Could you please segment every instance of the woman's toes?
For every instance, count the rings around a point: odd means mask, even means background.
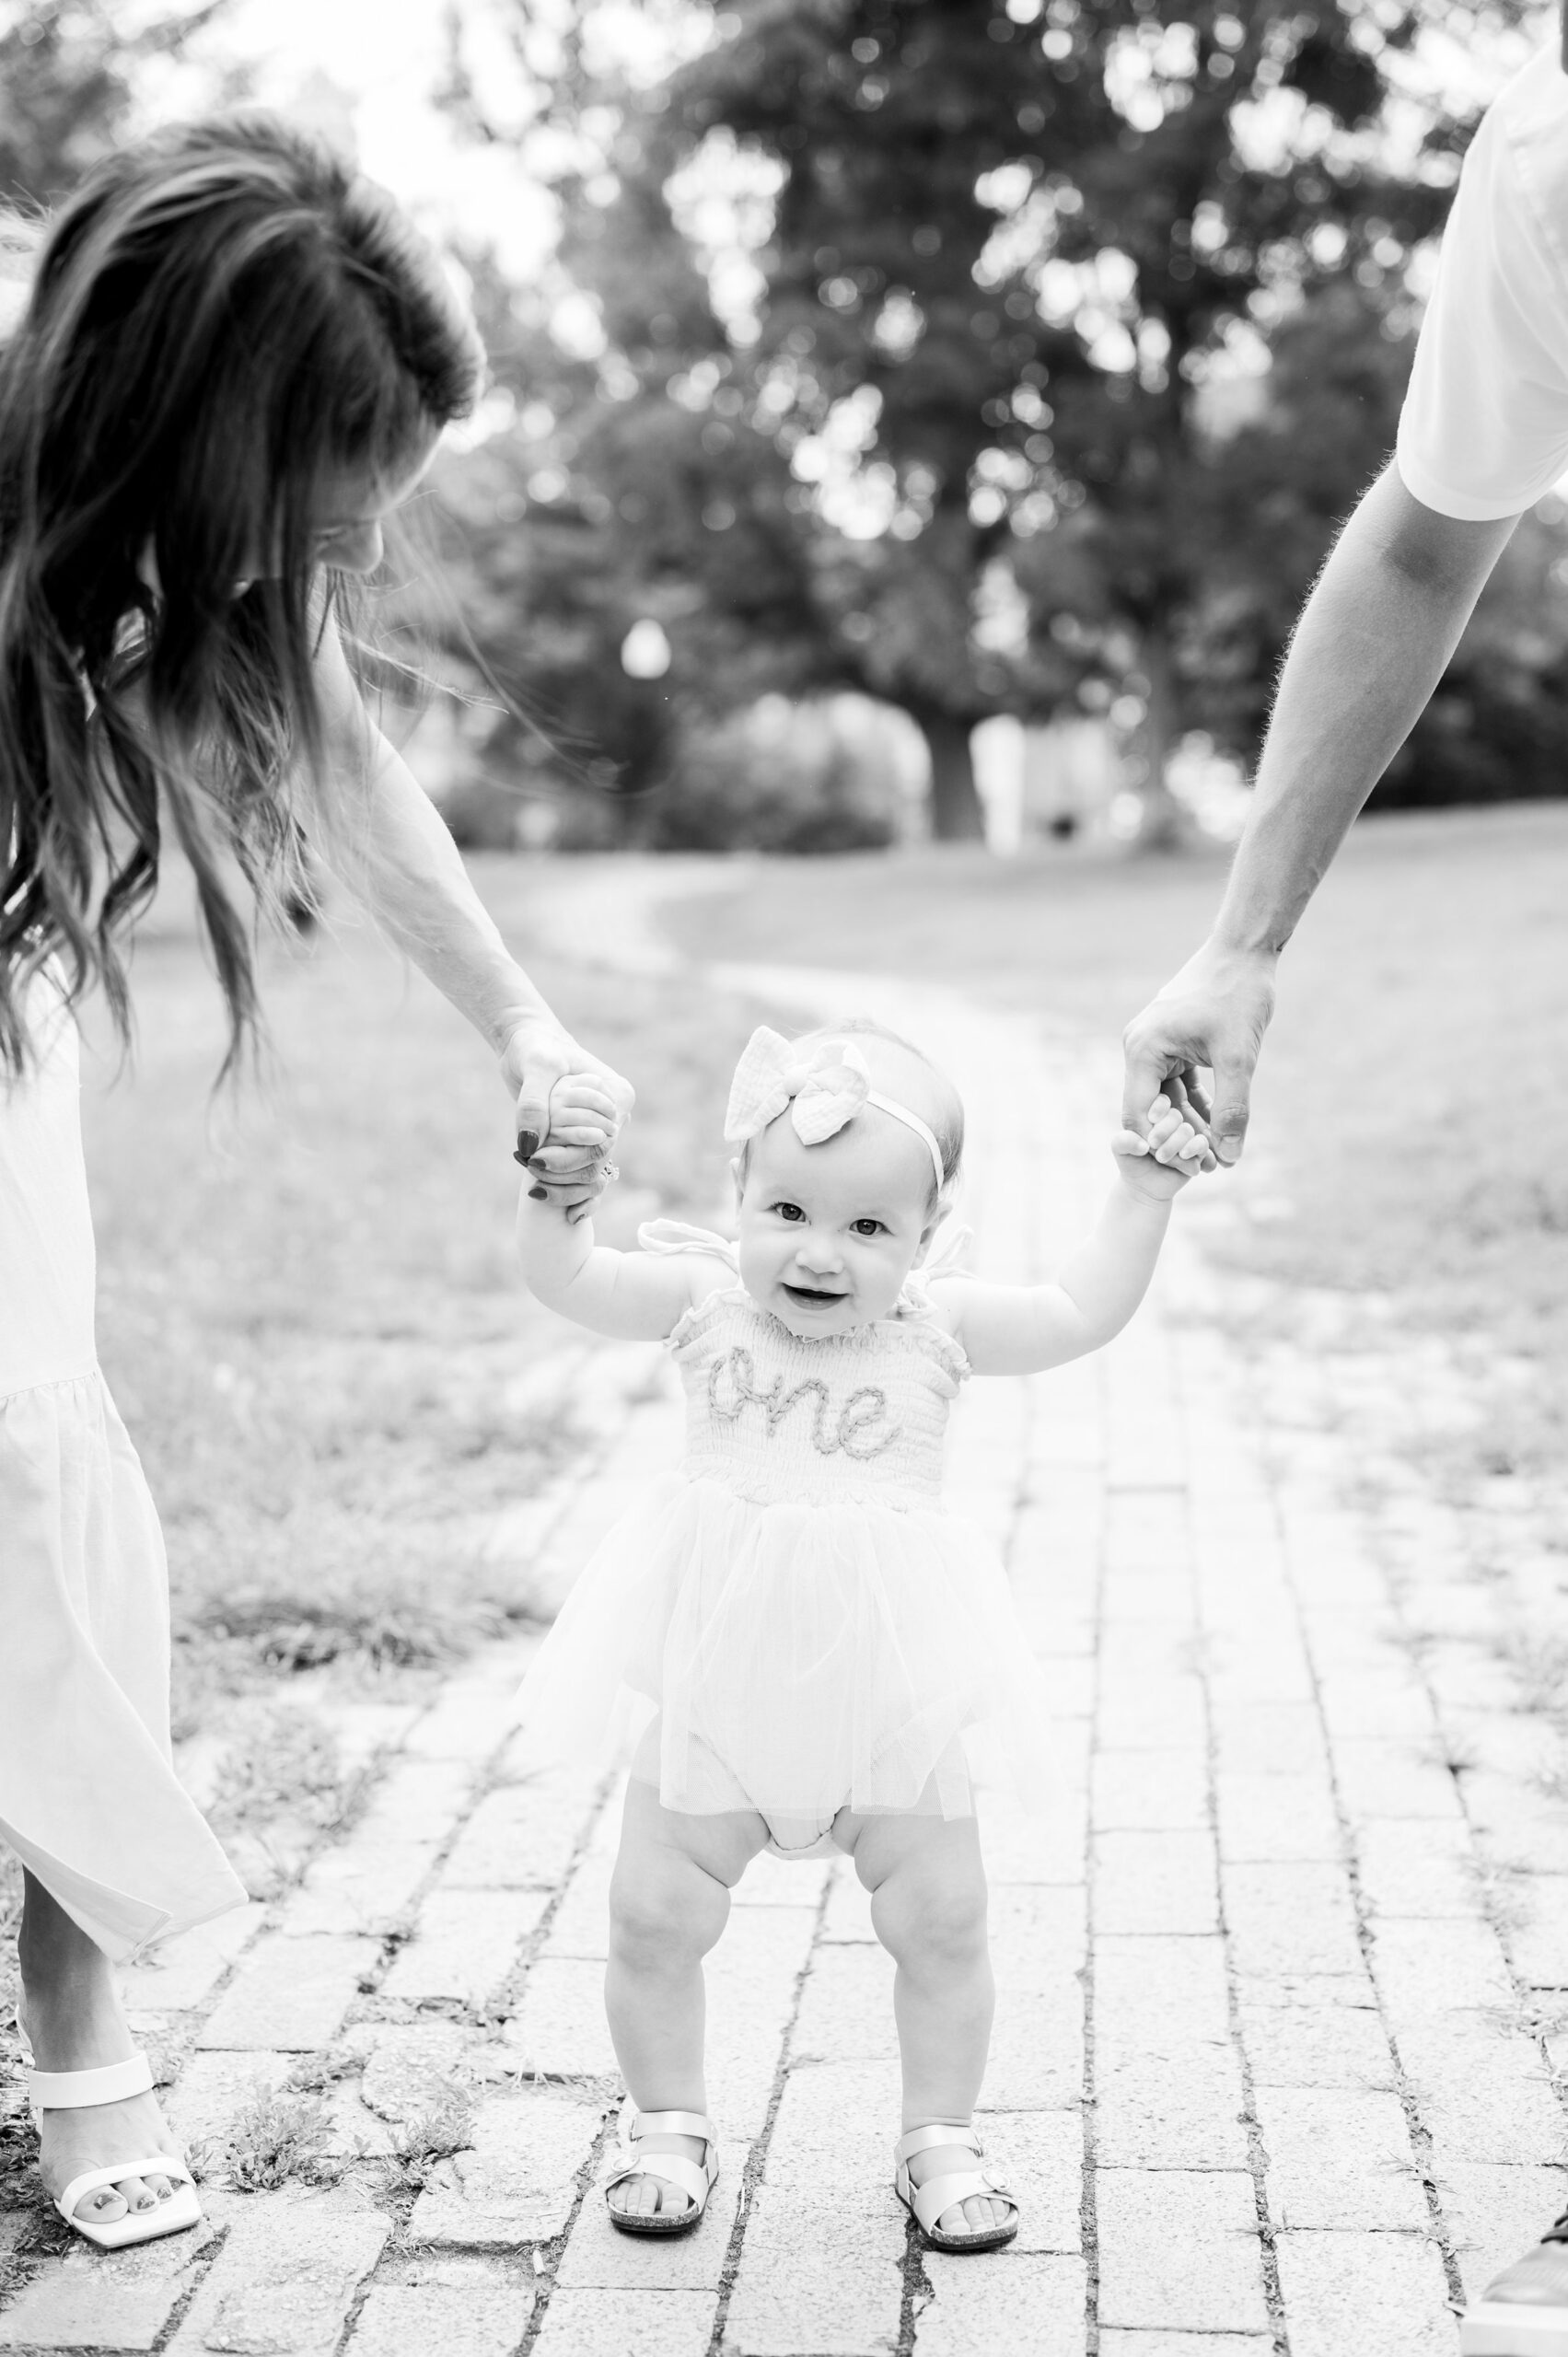
[[[161,2175],[153,2175],[143,2181],[159,2204],[171,2198],[174,2190],[173,2183],[167,2177]]]
[[[115,2223],[128,2213],[128,2204],[115,2187],[101,2187],[85,2196],[75,2208],[73,2215],[99,2225]]]

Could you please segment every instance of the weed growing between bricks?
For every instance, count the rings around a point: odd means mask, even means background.
[[[62,2255],[72,2238],[48,2201],[36,2171],[36,2143],[29,2113],[25,2109],[0,2119],[0,2312],[20,2294],[46,2262]],[[6,2222],[20,2218],[13,2235]]]
[[[465,2088],[450,2086],[436,2092],[429,2106],[412,2119],[401,2124],[395,2132],[393,2156],[397,2169],[399,2190],[420,2191],[432,2182],[438,2165],[471,2145],[475,2107],[471,2094]]]
[[[308,1858],[324,1840],[341,1839],[351,1829],[375,1780],[376,1762],[353,1770],[344,1765],[337,1735],[319,1711],[282,1701],[256,1708],[243,1717],[240,1737],[221,1759],[206,1813],[253,1896],[271,1898],[300,1878]]]
[[[327,2156],[332,2125],[324,2102],[316,2095],[272,2090],[259,2082],[234,2118],[224,2139],[194,2149],[191,2166],[200,2180],[215,2179],[240,2193],[273,2192],[291,2183],[323,2189],[340,2182],[346,2171],[348,2162]]]

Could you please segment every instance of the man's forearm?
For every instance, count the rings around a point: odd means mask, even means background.
[[[1215,927],[1214,940],[1226,950],[1275,952],[1283,947],[1351,825],[1439,681],[1487,577],[1516,519],[1483,524],[1458,523],[1418,505],[1391,468],[1365,497],[1335,547],[1302,616],[1283,669],[1258,774],[1254,803]]]

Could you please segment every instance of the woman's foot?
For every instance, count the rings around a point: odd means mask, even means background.
[[[29,1875],[18,1952],[24,1994],[17,2019],[38,2071],[62,2073],[97,2069],[129,2060],[135,2051],[106,1957]],[[40,2176],[55,2200],[73,2179],[88,2171],[173,2149],[156,2097],[149,2092],[116,2102],[74,2109],[44,2109],[40,2121]],[[131,2176],[84,2194],[73,2215],[99,2226],[111,2225],[130,2214],[144,2215],[171,2199],[176,2189],[165,2175]]]
[[[989,2230],[1005,2225],[1017,2215],[1016,2204],[1005,2197],[973,2195],[941,2213],[935,2223],[941,2232],[953,2235]],[[978,2160],[971,2146],[956,2144],[932,2147],[913,2154],[907,2163],[910,2177],[916,2189],[935,2177],[974,2170]]]
[[[637,2174],[609,2189],[608,2206],[616,2213],[643,2216],[684,2214],[694,2205],[679,2189],[645,2174]],[[704,2163],[707,2147],[703,2138],[667,2132],[654,2132],[638,2137],[637,2150],[649,2156],[660,2153],[677,2154],[701,2167]]]
[[[75,2178],[86,2172],[168,2149],[169,2136],[155,2096],[147,2094],[111,2104],[65,2111],[46,2110],[41,2115],[39,2172],[52,2200]],[[144,2215],[171,2199],[176,2189],[167,2176],[157,2174],[143,2177],[132,2176],[85,2193],[74,2209],[72,2217],[100,2226],[111,2225],[130,2214]],[[56,2067],[88,2068],[87,2063]]]

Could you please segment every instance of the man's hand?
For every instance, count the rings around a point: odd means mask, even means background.
[[[1204,1126],[1212,1151],[1201,1166],[1206,1170],[1239,1160],[1248,1126],[1252,1076],[1273,1005],[1274,955],[1269,951],[1234,949],[1211,941],[1195,955],[1128,1026],[1123,1036],[1125,1068],[1122,1117],[1125,1129],[1141,1137],[1148,1136],[1148,1108],[1156,1097],[1166,1097],[1176,1109]],[[1201,1071],[1213,1074],[1213,1094],[1199,1079]]]
[[[632,1086],[580,1046],[553,1023],[530,1020],[513,1028],[501,1052],[502,1077],[516,1099],[517,1157],[554,1203],[579,1216],[604,1190],[606,1165],[616,1136],[635,1101]],[[552,1091],[570,1076],[573,1086],[571,1106],[563,1099],[559,1116],[552,1118]],[[585,1122],[578,1101],[591,1088],[596,1099],[592,1124]]]

